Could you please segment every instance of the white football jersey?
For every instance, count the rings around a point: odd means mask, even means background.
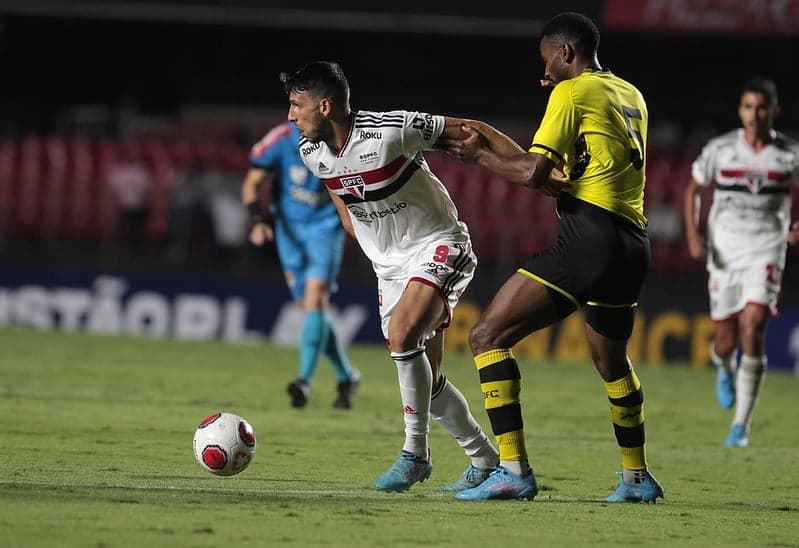
[[[787,245],[786,238],[791,222],[791,185],[799,183],[799,143],[777,132],[774,142],[757,152],[745,142],[743,129],[739,129],[710,140],[692,166],[692,177],[701,186],[713,185],[714,193],[708,219],[708,268],[741,269],[757,264],[784,268]]]
[[[456,208],[444,185],[432,172],[422,154],[422,150],[430,150],[443,131],[445,118],[424,113],[404,111],[377,112],[359,111],[353,115],[348,137],[340,151],[331,150],[324,142],[312,143],[303,137],[300,142],[301,157],[308,168],[325,183],[329,190],[342,199],[349,212],[357,241],[372,264],[377,275],[386,279],[402,277],[410,255],[435,240],[471,244],[465,223],[459,222]]]

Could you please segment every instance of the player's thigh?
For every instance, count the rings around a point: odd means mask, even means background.
[[[331,288],[335,288],[337,278],[340,270],[345,241],[344,231],[338,226],[332,228],[323,223],[307,233],[304,240],[305,268],[305,275],[306,281],[313,278],[327,280]]]
[[[298,238],[298,236],[291,226],[283,222],[278,221],[275,226],[275,243],[278,256],[287,284],[295,300],[302,300],[304,294],[305,276],[304,272],[305,264],[305,255],[302,243]]]
[[[435,330],[441,322],[447,312],[441,293],[441,289],[416,278],[408,282],[392,315],[390,326],[398,327],[402,326],[406,329],[414,328],[421,333],[427,333]]]
[[[435,336],[437,331],[448,327],[452,316],[452,312],[457,305],[460,296],[467,287],[474,275],[476,260],[469,242],[438,241],[430,244],[408,255],[407,265],[403,277],[394,279],[378,279],[379,300],[381,321],[384,336],[388,337],[389,326],[393,320],[395,330],[405,332],[411,329],[423,328],[423,339],[429,339]]]
[[[479,353],[496,348],[510,348],[530,333],[549,326],[560,319],[560,315],[547,286],[539,280],[531,277],[525,273],[516,272],[501,287],[485,310],[472,332],[472,341],[473,351]]]

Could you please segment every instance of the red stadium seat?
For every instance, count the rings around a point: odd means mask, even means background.
[[[68,144],[71,160],[71,169],[69,177],[71,184],[71,190],[66,210],[65,233],[71,236],[81,238],[89,238],[98,236],[94,226],[97,214],[98,187],[97,180],[97,160],[94,145],[87,136],[78,136],[71,139]]]
[[[12,216],[12,226],[14,231],[23,234],[38,235],[42,211],[42,190],[44,175],[44,142],[38,135],[30,134],[22,139],[21,146],[19,170],[15,203]]]
[[[14,197],[16,193],[15,187],[17,179],[18,157],[19,147],[17,141],[10,139],[4,139],[0,144],[0,234],[4,234],[9,228],[11,214],[14,206]]]
[[[62,136],[54,135],[46,138],[44,143],[45,147],[45,173],[41,199],[42,213],[40,228],[42,235],[51,238],[62,233],[66,217],[66,203],[70,192],[69,157],[66,140]]]

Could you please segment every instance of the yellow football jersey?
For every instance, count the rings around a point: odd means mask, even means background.
[[[575,187],[571,192],[575,197],[622,216],[641,228],[645,228],[647,223],[643,210],[643,194],[645,182],[645,159],[648,112],[642,95],[634,86],[609,72],[588,69],[577,77],[560,82],[552,91],[543,120],[528,151],[546,156],[562,168]]]

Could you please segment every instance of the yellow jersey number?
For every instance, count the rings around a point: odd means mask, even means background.
[[[626,106],[622,106],[622,111],[630,140],[631,150],[630,148],[631,159],[631,163],[635,169],[640,170],[644,164],[644,147],[642,135],[639,130],[635,128],[633,120],[642,121],[641,111],[637,108]],[[635,122],[636,127],[639,124]]]

